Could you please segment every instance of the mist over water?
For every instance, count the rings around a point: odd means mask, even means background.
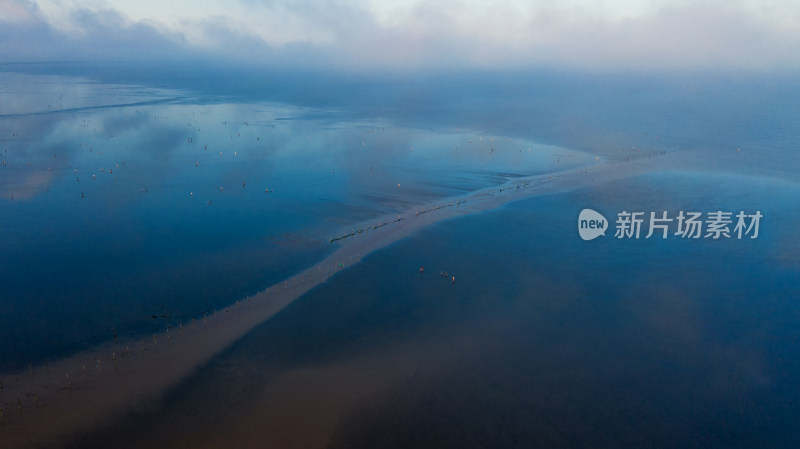
[[[796,104],[800,99],[795,72],[699,71],[585,72],[553,69],[525,70],[477,69],[448,71],[441,69],[411,73],[400,71],[348,72],[342,69],[323,72],[297,69],[266,69],[240,63],[223,65],[191,60],[187,62],[144,63],[16,64],[5,67],[30,73],[88,76],[103,82],[142,85],[194,93],[208,99],[237,102],[270,101],[310,108],[334,109],[351,117],[380,118],[401,125],[431,129],[463,128],[491,135],[508,135],[623,159],[627,152],[657,148],[678,149],[713,155],[714,164],[764,173],[797,179],[796,137],[799,133]]]

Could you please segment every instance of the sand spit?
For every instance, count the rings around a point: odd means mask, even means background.
[[[684,166],[689,155],[685,153],[661,153],[627,161],[603,162],[558,172],[514,179],[501,186],[481,190],[365,222],[334,234],[329,241],[339,247],[321,262],[255,295],[240,300],[226,308],[182,323],[159,334],[107,343],[85,352],[19,372],[0,375],[0,408],[0,438],[3,448],[26,447],[57,443],[65,435],[87,429],[111,416],[139,407],[145,407],[171,386],[179,382],[248,332],[339,271],[359,262],[364,256],[432,224],[454,217],[494,209],[506,203],[538,195],[566,191],[645,173]]]

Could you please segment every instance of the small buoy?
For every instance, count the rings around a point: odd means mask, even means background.
[[[419,272],[420,270],[420,274],[422,274],[424,271],[424,266],[421,266]]]

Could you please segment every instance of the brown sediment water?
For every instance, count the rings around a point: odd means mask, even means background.
[[[338,424],[362,403],[379,398],[388,387],[404,383],[418,375],[426,375],[462,360],[471,358],[480,346],[483,335],[475,335],[466,328],[445,326],[434,331],[405,340],[370,346],[354,353],[341,354],[336,359],[304,366],[295,366],[247,392],[253,401],[242,408],[206,422],[202,432],[179,431],[162,434],[160,430],[153,430],[158,437],[135,441],[135,446],[151,449],[179,447],[206,448],[233,447],[275,447],[285,449],[309,449],[326,447]],[[177,428],[183,428],[179,420]],[[171,426],[177,422],[170,420]]]
[[[240,300],[226,308],[181,324],[158,334],[108,343],[70,357],[14,373],[0,375],[3,388],[0,392],[0,440],[4,449],[58,441],[64,435],[90,428],[106,418],[147,403],[189,375],[255,327],[337,272],[361,261],[364,256],[432,224],[449,218],[490,210],[509,202],[543,194],[561,192],[658,170],[684,166],[685,154],[671,153],[661,156],[618,162],[605,162],[558,172],[514,179],[501,186],[485,189],[365,222],[334,235],[329,241],[339,247],[322,261],[255,295]]]

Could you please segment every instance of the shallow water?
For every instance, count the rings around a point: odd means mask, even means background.
[[[228,87],[229,92],[203,88],[178,88],[158,75],[148,83],[99,82],[83,78],[0,73],[0,161],[0,274],[0,373],[70,354],[113,338],[160,332],[288,278],[332,252],[338,244],[329,242],[363,221],[532,174],[546,173],[607,159],[626,162],[665,150],[691,153],[694,164],[570,192],[537,197],[498,210],[443,222],[374,254],[312,291],[162,396],[139,398],[121,413],[63,440],[76,447],[217,446],[342,447],[397,447],[756,446],[795,447],[799,437],[787,429],[799,418],[790,405],[798,401],[797,317],[799,241],[793,229],[800,220],[798,205],[795,88],[764,86],[722,98],[723,87],[697,92],[702,83],[651,90],[646,83],[529,80],[472,91],[470,83],[399,85],[385,91],[368,84],[355,95],[317,85],[310,94],[290,83],[287,91]],[[656,239],[580,241],[575,232],[577,213],[588,206],[612,219],[618,211],[760,210],[764,215],[758,240]],[[295,104],[273,102],[289,96]]]
[[[511,136],[489,136],[457,129],[437,130],[401,127],[380,120],[358,121],[336,110],[312,109],[266,103],[228,103],[213,97],[146,87],[97,83],[78,78],[4,73],[3,112],[0,116],[0,171],[0,230],[0,270],[6,277],[0,288],[5,313],[0,315],[0,373],[75,352],[111,338],[166,329],[225,306],[291,276],[336,248],[330,241],[356,223],[434,200],[500,184],[511,178],[577,166],[590,160],[588,155]]]
[[[655,447],[794,447],[800,439],[792,424],[800,417],[794,403],[800,399],[800,371],[796,322],[800,318],[797,252],[783,243],[792,240],[800,212],[791,203],[800,191],[796,185],[764,179],[670,172],[616,181],[599,187],[524,200],[495,211],[446,221],[377,252],[311,292],[254,331],[165,397],[89,434],[74,437],[74,447],[100,447],[111,441],[124,447],[222,446],[343,447],[582,447],[650,446]],[[735,240],[580,240],[575,230],[577,213],[586,206],[609,211],[637,208],[660,210],[704,210],[711,205],[736,209],[758,207],[764,215],[758,239]],[[457,278],[455,284],[439,275],[440,269]]]

